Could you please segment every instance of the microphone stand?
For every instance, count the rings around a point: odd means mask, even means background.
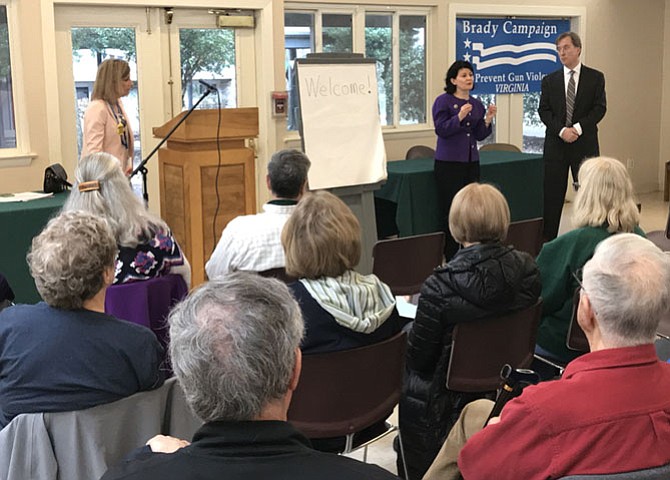
[[[189,116],[204,99],[207,96],[215,90],[210,88],[208,88],[191,108],[187,112],[174,126],[167,134],[146,157],[132,172],[129,178],[130,179],[138,173],[142,173],[143,197],[146,205],[148,205],[149,197],[148,198],[147,179],[147,175],[148,171],[146,167],[146,164],[159,149],[170,137],[174,132]]]

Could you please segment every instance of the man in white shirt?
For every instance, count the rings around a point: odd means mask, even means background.
[[[233,271],[244,271],[261,272],[286,266],[281,240],[281,233],[284,225],[307,187],[307,174],[311,163],[305,154],[297,150],[282,150],[274,153],[268,165],[268,172],[265,178],[273,199],[264,205],[262,213],[237,217],[228,223],[223,232],[214,252],[206,265],[206,272],[211,281]]]

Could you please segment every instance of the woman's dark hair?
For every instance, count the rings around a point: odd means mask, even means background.
[[[452,94],[456,91],[456,87],[450,80],[456,78],[460,70],[465,68],[469,70],[474,73],[473,65],[469,61],[458,60],[453,63],[449,68],[446,75],[445,82],[445,87],[444,89],[447,93]],[[475,86],[473,82],[473,91]]]

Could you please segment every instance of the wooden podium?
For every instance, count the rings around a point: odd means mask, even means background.
[[[258,108],[239,108],[235,109],[221,109],[218,148],[217,141],[218,109],[195,110],[166,142],[167,147],[158,150],[161,216],[170,227],[188,259],[192,269],[192,286],[196,286],[205,281],[206,277],[204,267],[221,235],[222,230],[230,220],[240,215],[256,213],[255,170],[255,158],[253,149],[245,147],[245,140],[258,136]],[[153,129],[154,136],[163,138],[187,112],[183,112],[164,125]],[[217,183],[219,197],[217,210]]]

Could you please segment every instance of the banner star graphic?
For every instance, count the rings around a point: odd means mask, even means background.
[[[463,58],[465,61],[470,62],[471,57],[472,56],[468,53],[464,55]]]
[[[465,38],[467,39],[464,41],[465,48],[468,49],[471,47],[471,40],[470,42],[469,38]]]

